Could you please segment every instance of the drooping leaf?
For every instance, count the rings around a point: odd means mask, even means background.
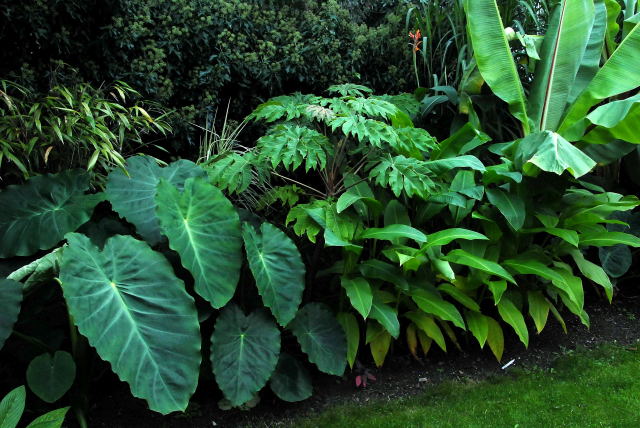
[[[455,240],[488,240],[489,238],[482,234],[471,230],[460,228],[452,228],[443,230],[427,235],[425,247],[448,245],[448,244]]]
[[[637,125],[640,121],[640,94],[623,100],[613,101],[598,107],[587,116],[587,120],[594,126],[581,140],[594,144],[601,145],[611,143],[615,140],[620,140],[634,144],[640,144],[640,137],[637,131]]]
[[[246,316],[238,306],[231,304],[222,310],[216,322],[211,339],[211,361],[217,384],[234,407],[250,401],[253,397],[267,382],[276,368],[280,351],[280,333],[276,325],[265,310],[258,310]]]
[[[487,317],[478,312],[470,311],[465,314],[465,317],[469,331],[471,332],[478,341],[481,348],[483,348],[487,340],[489,333],[489,322]]]
[[[524,224],[526,214],[525,203],[516,193],[507,193],[499,189],[486,189],[486,193],[489,201],[492,205],[496,206],[500,212],[506,219],[513,229],[517,231],[521,229]]]
[[[373,322],[368,322],[367,324],[366,341],[370,346],[372,356],[377,367],[381,367],[384,363],[384,361],[389,350],[392,338],[388,331],[378,324]]]
[[[56,276],[59,269],[59,264],[61,259],[63,247],[59,247],[42,257],[15,271],[8,275],[7,279],[23,282],[25,290],[28,290],[31,286],[51,280]]]
[[[358,351],[360,340],[360,331],[358,323],[355,316],[352,313],[342,312],[337,314],[336,318],[342,327],[345,333],[347,342],[347,360],[351,368],[353,368]]]
[[[427,237],[424,233],[417,229],[403,224],[393,224],[382,228],[373,228],[365,229],[361,235],[361,238],[367,239],[392,240],[400,238],[408,238],[420,243],[427,242]]]
[[[259,234],[251,225],[245,223],[242,234],[244,239],[248,262],[264,304],[269,308],[280,325],[285,326],[294,318],[300,304],[305,286],[305,267],[299,252],[293,241],[279,229],[266,222],[261,225]]]
[[[508,104],[511,112],[523,125],[525,135],[529,133],[529,119],[528,119],[524,92],[510,47],[503,30],[504,26],[495,0],[465,0],[464,4],[467,20],[468,30],[478,68],[483,78],[494,93]]]
[[[180,255],[180,260],[193,276],[195,281],[195,291],[212,304],[213,308],[221,308],[232,298],[239,278],[242,261],[240,221],[237,212],[221,191],[199,176],[186,179],[182,193],[167,181],[161,179],[157,187],[157,195],[155,201],[157,208],[157,215],[162,231],[169,239],[169,246]]]
[[[358,267],[360,272],[364,277],[372,279],[378,279],[395,285],[401,289],[408,290],[409,286],[406,279],[402,274],[401,270],[391,264],[375,259],[367,260],[361,263]]]
[[[444,283],[438,286],[438,291],[443,292],[447,294],[466,307],[471,310],[479,312],[480,308],[477,302],[472,298],[466,294],[460,289],[453,285],[446,283]]]
[[[306,368],[295,358],[285,353],[281,353],[275,370],[269,382],[272,390],[280,399],[289,402],[295,402],[302,401],[308,398],[312,395],[312,389],[311,378]]]
[[[397,339],[400,333],[400,327],[396,309],[391,306],[386,304],[376,296],[373,301],[370,314],[370,318],[374,319],[380,323],[390,335]]]
[[[185,409],[196,387],[201,357],[198,317],[193,299],[185,290],[183,282],[176,277],[171,266],[163,256],[153,251],[143,242],[128,236],[114,236],[107,241],[102,252],[81,234],[68,234],[60,272],[60,278],[67,306],[79,330],[103,359],[109,362],[114,372],[123,380],[129,383],[133,395],[145,399],[152,410],[165,414]]]
[[[161,178],[167,181],[182,191],[186,180],[190,177],[204,176],[204,171],[188,160],[179,160],[162,169],[153,158],[137,156],[127,160],[126,166],[129,176],[118,168],[109,174],[106,189],[107,196],[114,210],[135,226],[137,231],[150,245],[154,245],[161,240],[160,226],[156,214],[156,205],[155,201],[157,186]]]
[[[22,285],[15,281],[8,279],[0,279],[0,349],[2,349],[6,340],[11,334],[13,330],[13,327],[18,318],[23,298],[23,294]]]
[[[544,171],[551,172],[560,175],[566,170],[576,178],[583,176],[593,169],[596,165],[594,161],[559,134],[549,131],[542,132],[531,134],[518,142],[514,156],[514,162],[517,167],[522,168],[527,173],[532,171],[534,166],[539,168]]]
[[[343,374],[346,365],[347,345],[344,331],[332,313],[325,305],[318,303],[310,303],[302,308],[288,327],[296,337],[302,349],[313,363],[323,372],[339,376]]]
[[[433,318],[425,313],[418,311],[411,311],[404,314],[409,319],[423,332],[430,338],[435,341],[442,350],[446,352],[446,343],[441,330]]]
[[[497,263],[476,256],[461,249],[456,249],[448,253],[445,259],[451,262],[464,265],[481,270],[488,273],[495,275],[508,281],[516,285],[516,283],[512,276],[501,266]]]
[[[523,316],[519,309],[515,306],[513,302],[504,296],[500,301],[497,306],[499,313],[503,320],[511,326],[517,334],[523,344],[528,347],[529,336],[527,327]]]
[[[379,164],[370,170],[369,179],[374,180],[376,184],[388,188],[398,197],[404,192],[409,197],[416,195],[425,199],[429,194],[434,193],[438,190],[438,186],[434,181],[435,175],[431,169],[426,165],[426,162],[400,155],[393,157],[389,155],[381,158]]]
[[[15,428],[19,422],[24,410],[26,398],[26,391],[24,386],[20,386],[9,392],[0,402],[0,426],[3,428]]]
[[[578,268],[583,275],[603,287],[610,302],[611,302],[613,293],[613,286],[607,274],[602,267],[595,264],[585,259],[584,255],[577,249],[569,253],[572,257]]]
[[[533,320],[536,326],[537,332],[540,333],[543,329],[546,324],[550,308],[550,304],[549,303],[544,296],[541,291],[528,291],[528,299],[529,313]]]
[[[42,354],[34,358],[30,363],[27,369],[26,374],[27,383],[29,387],[39,398],[48,403],[53,403],[62,397],[72,387],[76,374],[76,366],[72,356],[68,352],[62,351],[58,351],[52,355],[48,353]]]
[[[416,289],[411,291],[411,297],[421,310],[427,313],[435,315],[445,320],[450,321],[459,328],[465,329],[465,325],[462,316],[455,306],[441,298],[437,293],[428,291],[423,289]]]
[[[341,277],[341,286],[344,288],[353,308],[357,310],[365,320],[369,315],[371,310],[373,299],[373,293],[370,284],[365,278],[361,277],[350,278],[346,277]]]
[[[47,413],[38,417],[29,424],[26,428],[61,428],[67,413],[70,408],[66,407],[60,409],[54,410]]]
[[[504,293],[508,289],[508,285],[506,280],[500,280],[496,281],[485,281],[485,283],[488,287],[494,299],[494,304],[497,305],[500,301]]]
[[[488,324],[488,331],[487,342],[490,348],[498,361],[501,361],[504,349],[504,336],[502,328],[498,322],[494,319],[490,317],[486,317]]]
[[[89,189],[89,175],[81,170],[68,170],[57,174],[49,174],[33,177],[22,185],[10,185],[0,193],[0,258],[31,255],[40,250],[50,249],[60,242],[68,232],[72,232],[89,220],[96,204],[104,198],[103,194],[85,195],[85,191]]]

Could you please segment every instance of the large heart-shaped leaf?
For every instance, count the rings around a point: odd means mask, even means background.
[[[79,226],[88,221],[96,204],[103,199],[103,194],[87,195],[83,194],[89,187],[89,176],[80,170],[69,170],[58,174],[33,177],[26,184],[10,186],[0,193],[0,259],[16,256],[30,256],[38,251],[51,248],[63,239],[66,233],[75,231]]]
[[[295,402],[304,400],[308,398],[312,395],[312,389],[311,378],[305,367],[295,358],[283,352],[280,356],[276,370],[270,380],[270,386],[273,391],[280,399],[290,402]]]
[[[27,369],[26,376],[29,387],[39,398],[48,403],[53,403],[62,397],[71,387],[75,379],[76,371],[76,366],[72,356],[68,353],[64,351],[58,351],[53,355],[47,353],[37,356],[32,360]]]
[[[15,281],[8,279],[0,279],[0,348],[1,350],[7,338],[11,335],[14,325],[17,320],[20,311],[21,303],[23,298],[22,285]]]
[[[157,216],[163,232],[169,239],[169,246],[179,254],[182,263],[194,277],[196,292],[212,304],[214,308],[221,308],[233,297],[239,277],[242,262],[240,222],[237,212],[221,191],[200,177],[193,177],[185,180],[183,193],[168,181],[161,179],[157,187],[157,196],[155,200],[157,207]]]
[[[285,326],[294,318],[300,304],[305,285],[305,267],[298,250],[293,241],[278,228],[268,223],[262,223],[259,233],[250,225],[245,223],[242,233],[250,269],[255,279],[257,288],[262,298],[264,305],[268,307],[280,325]]]
[[[308,356],[310,361],[316,364],[319,369],[326,373],[341,376],[344,371],[346,364],[347,345],[344,330],[331,312],[325,305],[318,303],[312,303],[307,305],[299,311],[296,317],[291,323],[289,327],[298,340],[302,349]]]
[[[176,277],[168,261],[161,255],[151,250],[146,243],[127,236],[118,235],[109,239],[101,252],[85,235],[67,234],[68,245],[65,249],[61,265],[60,277],[68,308],[79,330],[103,359],[110,363],[114,372],[123,380],[129,383],[133,395],[148,401],[150,409],[164,414],[185,409],[196,387],[201,357],[198,317],[193,299],[185,290],[184,283]]]
[[[15,428],[18,424],[24,410],[26,398],[26,393],[24,385],[14,389],[5,396],[0,403],[0,426],[3,428]]]
[[[205,172],[190,161],[184,160],[177,161],[164,168],[160,167],[153,158],[138,156],[127,159],[126,167],[128,175],[118,168],[109,174],[106,190],[107,196],[114,210],[135,226],[138,233],[151,245],[158,243],[161,239],[160,227],[155,213],[156,209],[155,199],[157,186],[161,178],[176,186],[179,190],[183,189],[186,179],[195,176],[203,176]]]
[[[248,402],[266,384],[276,367],[280,350],[280,332],[266,311],[260,309],[246,317],[238,306],[230,305],[223,310],[216,321],[215,327],[211,340],[211,359],[216,381],[223,393],[234,407]]]

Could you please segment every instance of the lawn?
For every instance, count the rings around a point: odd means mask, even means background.
[[[496,377],[481,381],[455,382],[444,383],[418,396],[386,402],[380,402],[364,405],[346,405],[330,409],[316,417],[296,421],[291,425],[299,428],[308,427],[426,428],[437,427],[507,427],[511,428],[546,427],[639,427],[640,423],[640,357],[636,346],[625,348],[609,345],[594,350],[570,352],[557,359],[552,367],[544,370],[539,368],[514,370],[508,375]]]

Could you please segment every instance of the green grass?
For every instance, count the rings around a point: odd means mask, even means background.
[[[596,350],[572,352],[558,359],[551,370],[534,369],[517,371],[510,375],[497,377],[479,382],[456,383],[452,382],[439,385],[420,395],[409,398],[363,405],[353,404],[332,408],[315,417],[295,420],[291,426],[296,428],[315,427],[419,428],[446,427],[466,428],[475,427],[507,428],[552,427],[640,427],[640,353],[632,348],[627,349],[609,345]]]

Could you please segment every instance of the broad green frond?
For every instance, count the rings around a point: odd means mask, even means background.
[[[221,189],[226,190],[230,193],[235,193],[239,194],[245,191],[251,184],[253,177],[252,169],[253,167],[253,156],[250,152],[243,155],[238,153],[230,152],[212,161],[206,169],[212,184]]]
[[[390,155],[381,159],[379,164],[370,171],[369,176],[377,184],[381,186],[390,188],[398,198],[403,192],[410,197],[416,195],[425,198],[430,194],[439,191],[438,185],[434,181],[435,175],[426,164],[426,162],[400,155],[393,157]]]
[[[288,124],[275,126],[267,135],[260,138],[257,143],[258,156],[259,160],[269,160],[274,169],[281,164],[288,170],[296,170],[304,161],[306,171],[319,168],[325,168],[328,155],[332,154],[333,148],[328,138],[319,132],[306,127]]]

